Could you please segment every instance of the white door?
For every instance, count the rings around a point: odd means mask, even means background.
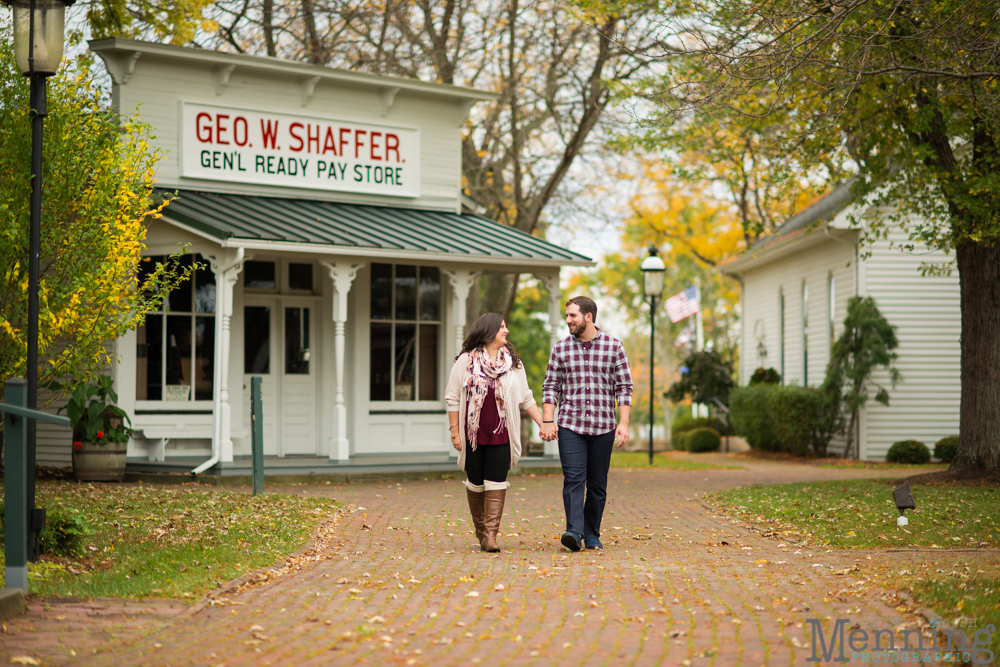
[[[247,298],[244,308],[244,392],[247,402],[243,420],[245,431],[249,437],[251,426],[249,405],[251,386],[251,378],[256,375],[262,377],[262,419],[264,431],[263,445],[265,455],[275,455],[279,454],[277,436],[278,394],[277,379],[281,370],[276,365],[278,342],[277,314],[279,302],[275,299]]]
[[[280,397],[280,455],[317,455],[316,418],[317,392],[317,376],[315,370],[318,360],[315,354],[316,330],[314,301],[290,298],[285,298],[281,300],[280,322],[282,343]]]

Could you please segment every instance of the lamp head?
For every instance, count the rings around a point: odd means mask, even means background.
[[[893,491],[893,500],[902,517],[906,509],[915,509],[915,501],[908,481]]]
[[[663,280],[665,269],[665,265],[662,259],[657,255],[658,250],[655,246],[651,246],[647,256],[640,265],[640,269],[643,273],[643,291],[645,296],[650,297],[658,297],[662,295],[663,287]]]
[[[17,63],[23,74],[27,76],[33,75],[50,76],[56,72],[62,59],[64,43],[65,8],[73,4],[76,0],[2,0],[12,8],[13,44]]]

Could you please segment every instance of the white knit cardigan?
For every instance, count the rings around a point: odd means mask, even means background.
[[[537,403],[527,381],[525,370],[522,363],[520,368],[510,370],[500,377],[499,381],[503,383],[505,402],[506,424],[510,440],[511,456],[511,469],[517,464],[522,452],[520,423],[521,419],[520,409],[526,410]],[[457,411],[459,418],[459,432],[462,446],[458,459],[458,467],[465,471],[466,447],[466,432],[467,392],[464,385],[469,376],[469,353],[462,353],[452,367],[445,393],[445,399],[448,412]]]

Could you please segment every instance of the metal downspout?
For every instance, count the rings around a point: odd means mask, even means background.
[[[245,251],[244,247],[239,247],[234,261],[216,274],[216,286],[219,291],[218,306],[216,315],[218,324],[216,332],[215,351],[214,393],[213,412],[214,418],[213,431],[212,454],[210,458],[192,470],[190,474],[194,477],[217,464],[221,457],[221,413],[222,361],[222,338],[221,331],[222,320],[225,316],[226,305],[223,301],[226,297],[226,288],[223,283],[226,273],[243,261]]]

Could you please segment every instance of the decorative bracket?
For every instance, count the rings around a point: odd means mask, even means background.
[[[347,322],[347,296],[358,270],[364,267],[364,264],[355,264],[320,262],[328,271],[334,285],[333,312],[333,322]]]
[[[314,95],[315,89],[320,80],[320,77],[314,76],[303,80],[300,85],[301,101],[301,106],[304,107],[308,105]]]
[[[378,114],[381,117],[385,117],[389,112],[394,103],[395,98],[400,89],[399,87],[382,88],[378,94],[379,103]]]
[[[236,65],[226,65],[217,68],[215,72],[216,80],[216,95],[220,96],[229,84],[231,75],[235,69]]]
[[[467,100],[458,103],[456,109],[456,125],[460,128],[464,127],[470,112],[473,107],[479,100]]]
[[[137,51],[129,53],[116,53],[112,54],[100,52],[98,54],[104,62],[106,67],[114,82],[119,85],[123,85],[127,84],[133,73],[137,61],[142,53]]]

